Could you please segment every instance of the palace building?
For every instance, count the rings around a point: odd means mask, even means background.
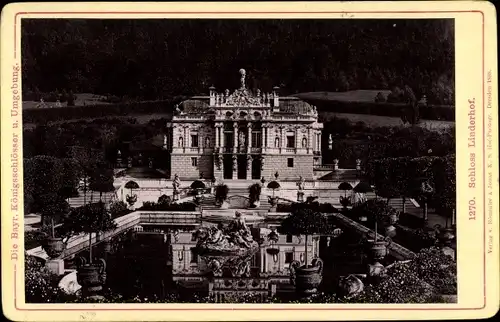
[[[196,96],[179,104],[171,121],[168,125],[167,146],[171,156],[171,178],[176,174],[182,179],[214,178],[218,180],[259,179],[263,177],[268,180],[278,172],[280,180],[296,180],[301,176],[306,180],[313,180],[313,168],[321,165],[321,134],[323,126],[318,120],[318,114],[315,107],[295,97],[280,97],[278,87],[274,87],[271,93],[253,92],[246,87],[245,82],[246,71],[240,68],[240,87],[231,93],[227,89],[222,93],[218,93],[214,87],[210,88],[209,96]]]

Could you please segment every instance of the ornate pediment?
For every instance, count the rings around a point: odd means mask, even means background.
[[[234,93],[227,97],[226,101],[226,105],[229,106],[241,107],[246,106],[260,106],[262,103],[261,97],[252,95],[246,88],[240,88],[242,89],[237,89]]]

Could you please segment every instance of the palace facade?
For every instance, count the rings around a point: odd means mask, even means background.
[[[240,69],[240,87],[230,94],[229,89],[220,94],[211,86],[209,96],[196,96],[179,104],[171,121],[168,125],[167,146],[171,156],[171,178],[176,174],[182,179],[189,180],[201,178],[208,179],[214,177],[218,180],[259,179],[263,177],[267,180],[274,178],[277,171],[280,180],[296,180],[301,176],[306,180],[313,180],[313,167],[321,165],[321,134],[323,126],[318,120],[318,114],[315,107],[295,97],[280,97],[278,87],[274,87],[272,93],[263,93],[258,90],[254,93],[245,86],[246,70]]]

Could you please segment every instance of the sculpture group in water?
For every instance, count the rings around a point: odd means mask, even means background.
[[[221,224],[216,227],[203,227],[197,230],[194,234],[194,236],[197,241],[197,247],[201,253],[243,253],[258,246],[258,244],[253,238],[250,230],[240,212],[236,212],[236,217],[226,228]]]

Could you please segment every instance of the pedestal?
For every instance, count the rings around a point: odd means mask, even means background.
[[[46,263],[46,267],[50,272],[59,276],[64,274],[64,260],[60,259],[54,259],[52,260],[48,260]]]
[[[277,285],[275,284],[271,284],[271,297],[274,297],[276,295],[277,289]]]
[[[304,200],[304,192],[300,191],[298,191],[297,194],[297,202],[303,202]]]

